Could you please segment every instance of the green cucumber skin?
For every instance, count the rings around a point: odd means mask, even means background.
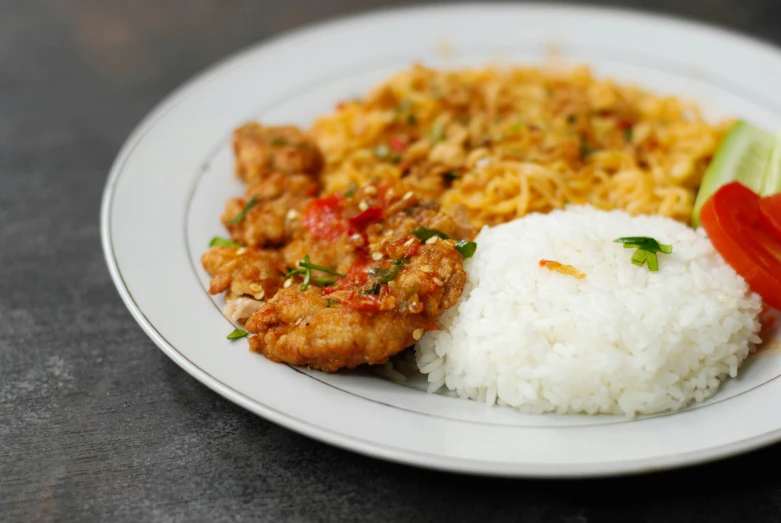
[[[772,135],[744,121],[738,121],[730,129],[724,138],[706,171],[703,177],[695,202],[692,215],[692,224],[696,229],[699,225],[699,216],[702,207],[717,189],[723,185],[732,181],[738,181],[757,193],[763,192],[765,175],[767,171],[769,159],[773,151],[774,139]]]
[[[764,183],[760,193],[761,196],[769,196],[781,192],[781,131],[775,136],[775,143],[764,177]]]

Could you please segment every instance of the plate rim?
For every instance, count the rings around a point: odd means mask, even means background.
[[[101,243],[106,263],[113,282],[123,302],[136,322],[161,351],[191,376],[227,400],[278,425],[321,442],[367,456],[403,464],[449,472],[488,476],[539,478],[579,478],[637,474],[695,465],[748,452],[781,440],[781,428],[753,437],[695,451],[645,459],[582,464],[550,463],[514,463],[508,468],[498,467],[495,461],[440,456],[401,449],[338,432],[273,408],[237,390],[208,373],[170,343],[146,316],[135,301],[124,280],[114,251],[110,224],[113,199],[123,166],[143,137],[171,110],[192,93],[208,84],[209,79],[239,65],[244,58],[313,32],[335,27],[342,23],[379,18],[390,13],[414,15],[427,11],[440,12],[476,8],[490,10],[564,11],[585,14],[605,13],[695,28],[730,37],[781,55],[781,48],[770,41],[715,24],[636,8],[618,8],[603,6],[587,6],[555,2],[550,4],[535,2],[521,4],[461,2],[447,5],[428,4],[404,7],[386,7],[331,17],[282,32],[239,49],[201,70],[174,89],[153,107],[126,138],[111,167],[102,196],[100,210]]]

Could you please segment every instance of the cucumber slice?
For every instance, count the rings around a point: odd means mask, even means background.
[[[761,193],[765,185],[764,179],[769,167],[768,163],[774,148],[774,136],[744,121],[738,121],[730,129],[722,141],[703,177],[694,205],[692,217],[692,224],[695,228],[699,226],[699,215],[702,207],[714,192],[724,184],[734,181],[738,181],[757,193]],[[781,179],[781,167],[777,167],[776,172]]]
[[[776,135],[774,147],[764,175],[764,182],[759,194],[762,196],[769,196],[781,192],[781,131]]]

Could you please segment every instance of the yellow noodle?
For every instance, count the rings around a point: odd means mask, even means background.
[[[311,131],[325,155],[326,165],[321,180],[327,192],[344,191],[352,184],[362,185],[372,180],[405,180],[423,197],[439,199],[446,208],[464,208],[474,226],[502,223],[530,212],[546,212],[573,203],[588,203],[602,209],[623,209],[634,214],[657,214],[688,221],[700,179],[730,122],[709,124],[690,103],[597,78],[585,67],[568,70],[527,68],[491,68],[450,71],[432,70],[419,65],[397,74],[371,91],[365,99],[341,103],[333,113],[318,120]]]

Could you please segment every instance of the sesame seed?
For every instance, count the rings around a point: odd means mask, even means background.
[[[412,334],[414,340],[418,341],[419,340],[422,338],[424,332],[423,329],[419,328],[415,330],[414,330]]]
[[[417,312],[418,303],[416,302],[412,302],[408,307],[409,311],[415,313]]]
[[[290,209],[287,214],[287,219],[289,220],[293,220],[297,218],[299,213],[294,209]]]
[[[377,194],[377,188],[374,186],[367,186],[364,191],[365,193],[369,195],[373,195]]]
[[[483,157],[478,160],[475,164],[477,168],[481,168],[485,167],[490,164],[491,160],[491,159],[487,157]]]
[[[440,238],[436,235],[431,237],[424,243],[429,244],[433,244],[438,242]]]
[[[369,204],[364,200],[362,200],[359,204],[358,206],[361,211],[364,211],[368,209],[369,208]]]
[[[380,252],[374,252],[371,257],[374,261],[378,261],[382,259],[383,258],[383,254]]]
[[[257,283],[253,283],[249,285],[249,287],[252,291],[256,293],[262,290],[263,290],[263,286]]]
[[[440,279],[436,277],[434,277],[433,280],[437,285],[441,287],[442,286],[444,285],[444,282]]]
[[[261,300],[264,299],[265,295],[265,289],[261,289],[258,293],[256,293],[255,297],[257,300]]]
[[[429,265],[423,265],[422,267],[421,265],[421,270],[426,273],[430,273],[434,272],[433,268]]]
[[[284,281],[283,288],[289,288],[292,284],[293,282],[291,277]]]
[[[246,253],[247,252],[247,248],[246,247],[242,247],[237,250],[237,255],[242,255]]]
[[[299,317],[296,321],[295,324],[296,326],[300,324],[302,320],[303,317]]]
[[[412,198],[414,195],[413,191],[407,191],[409,192],[405,193],[402,199],[402,200],[406,200]]]
[[[410,246],[416,241],[416,238],[413,237],[409,239],[403,245],[407,247]]]

